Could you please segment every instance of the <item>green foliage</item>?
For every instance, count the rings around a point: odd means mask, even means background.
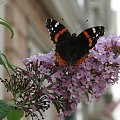
[[[10,70],[14,70],[13,67],[8,61],[6,57],[3,53],[0,52],[0,65],[3,65],[10,77]],[[14,34],[14,32],[10,24],[5,20],[1,18],[0,19],[0,24],[6,27],[10,30],[11,34],[11,37],[9,38],[13,38]]]
[[[5,119],[3,118],[7,117],[7,120],[19,120],[23,117],[24,113],[24,111],[22,110],[15,109],[15,106],[5,101],[1,100],[0,101],[0,120]],[[15,72],[14,67],[12,64],[11,65],[5,55],[1,52],[0,53],[0,65],[2,65],[6,70],[10,77],[11,75],[11,71]],[[6,27],[10,30],[11,34],[11,37],[9,38],[13,38],[14,34],[14,32],[10,24],[5,20],[1,18],[0,19],[0,24]]]
[[[24,115],[24,111],[23,110],[19,110],[15,109],[15,110],[10,111],[8,115],[7,116],[7,120],[20,120]]]
[[[11,26],[8,22],[9,21],[3,20],[5,19],[0,18],[0,24],[6,27],[10,30],[11,33],[11,37],[9,38],[13,38],[14,34],[14,32]]]
[[[0,52],[0,65],[3,65],[10,77],[10,70],[13,70],[14,72],[14,69],[12,65],[10,64],[8,60],[4,54]]]
[[[15,109],[15,106],[12,105],[2,100],[0,100],[0,120],[1,120],[7,116],[9,112]]]

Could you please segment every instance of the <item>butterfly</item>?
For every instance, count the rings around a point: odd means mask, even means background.
[[[77,37],[77,34],[75,33],[71,34],[68,30],[67,28],[57,21],[50,18],[46,20],[46,24],[45,24],[48,29],[50,37],[51,41],[52,40],[55,45],[55,54],[57,62],[62,66],[73,65],[78,65],[85,61],[85,60],[87,57],[90,49],[92,49],[95,45],[96,44],[99,37],[103,36],[105,32],[105,30],[104,26],[97,26],[89,28],[80,33]]]

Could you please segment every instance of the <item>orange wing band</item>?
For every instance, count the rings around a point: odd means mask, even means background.
[[[58,40],[59,36],[66,32],[68,30],[65,28],[60,31],[55,35],[55,39],[54,39],[57,44]]]
[[[84,62],[88,56],[86,53],[84,56],[75,62],[75,65],[78,65]]]
[[[63,66],[67,66],[68,65],[66,61],[63,59],[61,57],[57,51],[55,54],[57,62],[61,65]]]
[[[91,47],[93,43],[92,39],[91,39],[89,34],[85,31],[84,30],[84,34],[87,39],[88,39],[89,43],[89,47]]]

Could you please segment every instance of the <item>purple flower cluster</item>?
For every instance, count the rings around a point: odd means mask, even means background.
[[[29,58],[25,58],[23,61],[24,65],[25,63],[26,68],[30,67],[31,62],[32,63],[32,67],[37,61],[37,66],[34,66],[38,68],[39,73],[41,82],[41,87],[44,88],[43,93],[47,95],[47,96],[50,102],[54,104],[57,110],[58,114],[58,118],[61,120],[64,116],[69,116],[74,112],[76,108],[78,103],[83,99],[87,98],[86,100],[88,101],[97,100],[104,94],[107,87],[111,85],[112,85],[118,81],[119,77],[118,75],[120,66],[120,37],[111,35],[107,38],[103,37],[100,38],[94,48],[90,50],[88,57],[83,63],[77,66],[71,66],[63,67],[58,64],[55,58],[55,52],[53,51],[47,54],[40,54],[34,55]],[[30,77],[35,76],[36,71],[28,69],[27,69],[30,74],[29,75]],[[46,84],[44,83],[45,79],[48,83]]]

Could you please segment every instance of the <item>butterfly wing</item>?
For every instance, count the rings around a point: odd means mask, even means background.
[[[104,35],[104,30],[105,30],[103,26],[98,26],[86,29],[86,30],[81,33],[76,37],[72,36],[71,35],[69,32],[63,25],[56,21],[52,19],[47,19],[46,24],[47,27],[50,34],[51,39],[54,43],[56,46],[56,50],[55,48],[56,54],[55,52],[57,62],[63,66],[66,66],[68,64],[77,64],[77,65],[81,63],[86,59],[87,55],[88,54],[90,49],[95,46],[99,37]]]
[[[60,23],[55,20],[54,20],[50,18],[46,20],[46,26],[48,29],[50,35],[50,39],[55,43],[53,44],[59,44],[66,41],[66,39],[68,36],[72,36],[71,35],[67,29],[66,27],[65,27]]]
[[[96,45],[94,44],[96,44],[98,39],[105,34],[105,28],[102,26],[97,26],[95,27],[89,28],[82,32],[80,36],[78,36],[78,40],[79,38],[82,34],[83,34],[88,42],[89,44],[88,45],[89,49],[90,49]]]
[[[76,62],[74,63],[78,64],[82,63],[86,58],[88,53],[89,53],[89,50],[94,47],[97,42],[97,41],[99,38],[99,37],[103,36],[105,32],[105,28],[102,26],[97,26],[95,27],[89,28],[84,31],[77,36],[76,42],[78,46],[77,46],[75,58]]]
[[[46,26],[48,29],[50,36],[50,38],[56,46],[55,52],[56,50],[55,56],[56,54],[56,59],[58,62],[60,64],[64,66],[68,64],[67,63],[65,59],[64,59],[67,53],[66,54],[67,48],[66,46],[67,40],[68,42],[71,37],[71,36],[70,32],[66,29],[68,28],[65,27],[60,23],[54,20],[49,18],[49,19],[46,20]]]

